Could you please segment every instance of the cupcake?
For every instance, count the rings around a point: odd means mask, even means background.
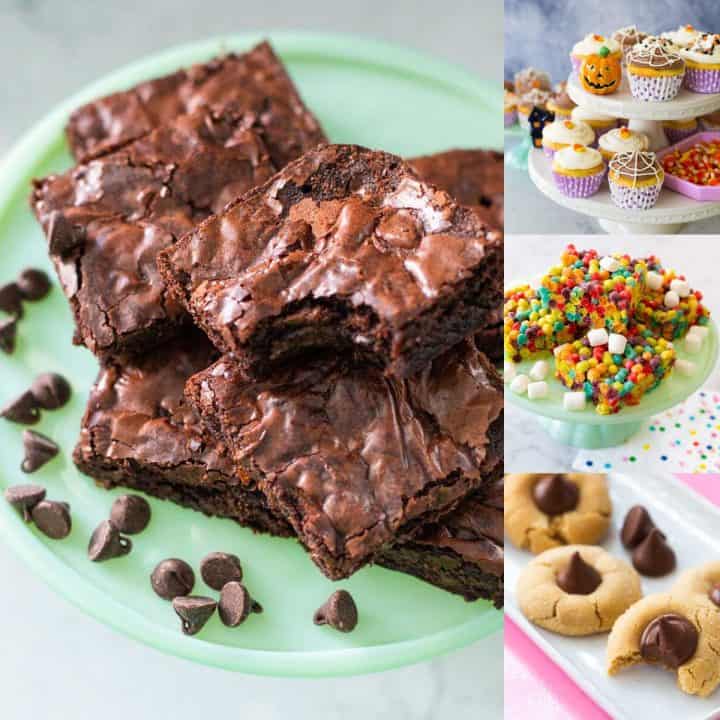
[[[594,131],[597,139],[610,130],[615,129],[618,125],[618,120],[614,117],[598,113],[585,107],[578,106],[571,111],[571,119],[577,121],[582,121],[588,124]]]
[[[549,91],[551,90],[551,83],[550,76],[545,72],[532,67],[521,69],[514,77],[514,91],[519,96],[524,95],[534,89]]]
[[[557,120],[545,126],[543,130],[542,139],[543,150],[548,157],[553,157],[556,152],[571,145],[591,145],[595,139],[595,135],[591,127],[587,124],[581,121],[574,121],[567,119],[565,120]]]
[[[670,41],[678,48],[689,48],[702,33],[694,28],[692,25],[682,25],[676,30],[662,33],[661,37]]]
[[[530,114],[535,106],[542,109],[546,109],[547,103],[550,97],[549,91],[534,88],[519,98],[517,108],[518,120],[523,126],[527,124]]]
[[[652,208],[657,201],[664,179],[664,173],[654,153],[645,151],[633,151],[615,155],[609,164],[608,176],[612,200],[618,207],[634,210],[646,210]]]
[[[517,96],[512,92],[505,89],[504,94],[504,127],[510,127],[517,123]]]
[[[635,25],[631,25],[619,29],[614,32],[611,38],[620,45],[620,47],[624,58],[631,48],[649,36],[646,33],[640,32]]]
[[[562,89],[556,91],[549,99],[546,108],[555,114],[556,119],[570,119],[571,113],[576,106],[575,104],[569,96],[564,86]]]
[[[697,38],[689,48],[679,51],[686,65],[685,85],[689,90],[699,93],[720,93],[720,34],[703,34]]]
[[[645,134],[631,130],[626,127],[620,127],[604,134],[598,141],[598,147],[601,154],[606,161],[611,160],[616,154],[630,152],[637,150],[647,150],[649,146],[649,142],[648,138]]]
[[[611,55],[616,55],[618,59],[622,59],[621,46],[616,40],[595,34],[589,34],[582,40],[575,44],[570,55],[573,71],[577,74],[583,61],[587,56],[597,54],[602,47],[606,47]]]
[[[720,110],[702,116],[699,118],[699,122],[702,129],[710,131],[715,130],[720,130]]]
[[[669,143],[674,144],[698,132],[699,128],[697,119],[693,118],[685,120],[665,121],[662,124]]]
[[[627,69],[632,96],[637,99],[649,102],[662,102],[672,100],[679,92],[685,73],[685,62],[678,52],[668,49],[658,42],[648,43],[644,42],[637,45],[627,54]]]
[[[554,154],[552,166],[552,173],[555,184],[562,194],[574,198],[586,198],[595,194],[600,188],[605,172],[605,165],[599,152],[592,148],[582,145],[573,145],[562,149]]]

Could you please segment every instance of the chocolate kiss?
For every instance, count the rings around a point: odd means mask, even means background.
[[[602,578],[595,568],[584,561],[579,552],[575,552],[571,557],[566,567],[557,574],[556,581],[559,587],[567,593],[581,595],[588,595],[594,592],[602,582]]]
[[[548,515],[558,515],[576,509],[579,499],[579,490],[576,484],[569,481],[560,475],[551,475],[543,478],[536,483],[533,489],[533,498],[536,505],[540,510]]]
[[[681,615],[672,613],[662,615],[653,620],[644,630],[640,642],[641,655],[645,661],[658,663],[670,669],[676,669],[692,658],[697,649],[698,641],[698,632],[694,625]]]
[[[628,549],[633,549],[643,541],[650,533],[655,526],[647,510],[643,506],[637,505],[629,510],[625,518],[621,533],[621,540],[624,546]]]
[[[676,555],[666,542],[666,536],[655,527],[646,538],[634,550],[632,556],[633,565],[638,572],[647,577],[661,577],[668,574],[676,568]]]
[[[710,600],[717,606],[720,607],[720,584],[717,584],[710,590],[709,595]]]

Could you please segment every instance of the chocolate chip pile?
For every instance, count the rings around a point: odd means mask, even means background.
[[[13,282],[0,286],[0,311],[9,314],[10,318],[0,319],[0,350],[8,354],[14,353],[15,348],[18,322],[23,316],[23,302],[27,301],[32,302],[42,299],[48,294],[51,286],[47,274],[41,270],[29,268],[22,271]]]

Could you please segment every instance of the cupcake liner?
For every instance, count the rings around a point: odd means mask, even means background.
[[[543,152],[545,156],[551,159],[553,158],[555,154],[555,150],[547,146],[543,145]]]
[[[611,196],[615,205],[623,209],[636,210],[646,210],[652,208],[656,203],[658,199],[662,185],[661,183],[643,187],[630,187],[614,183],[610,178],[609,183]]]
[[[695,127],[697,128],[690,129],[664,128],[665,133],[668,140],[669,144],[674,144],[699,132],[699,127]]]
[[[554,172],[552,174],[556,187],[565,195],[572,198],[587,198],[597,193],[602,183],[605,174],[605,170],[589,176],[580,177],[570,176]]]
[[[713,131],[720,130],[720,122],[714,122],[701,118],[698,121],[701,129],[707,131]]]
[[[697,93],[710,94],[720,92],[720,70],[710,69],[700,69],[687,67],[685,75],[685,85],[687,89]]]
[[[504,111],[504,126],[507,127],[513,126],[517,121],[518,118],[516,109],[511,111]]]
[[[570,56],[572,68],[574,74],[579,75],[579,73],[583,58],[572,54]]]
[[[631,94],[637,99],[649,102],[663,102],[671,100],[678,94],[683,82],[683,75],[663,76],[647,77],[649,76],[636,75],[631,72],[628,72]]]

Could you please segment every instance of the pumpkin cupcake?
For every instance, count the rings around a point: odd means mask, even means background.
[[[695,117],[690,119],[682,120],[664,121],[662,125],[669,143],[674,144],[698,132],[699,130],[698,120]]]
[[[576,105],[569,96],[565,88],[564,84],[559,84],[556,88],[555,92],[550,98],[547,103],[547,109],[555,114],[555,119],[571,119],[571,113]]]
[[[514,75],[514,90],[518,97],[524,95],[534,89],[544,90],[549,92],[551,89],[551,80],[549,74],[541,70],[532,67],[528,67],[521,70]]]
[[[577,74],[584,59],[588,56],[597,54],[602,47],[606,47],[610,56],[617,57],[618,61],[622,59],[621,45],[615,40],[596,34],[588,34],[585,38],[574,45],[570,55],[573,71]]]
[[[519,98],[517,108],[518,120],[523,127],[527,124],[530,114],[535,106],[545,110],[550,96],[550,91],[534,88]]]
[[[565,120],[557,120],[546,125],[543,130],[542,138],[542,142],[544,153],[549,157],[553,157],[556,152],[571,145],[591,145],[595,139],[595,135],[591,127],[582,121],[574,121],[567,119]]]
[[[610,161],[617,153],[631,152],[635,150],[647,150],[649,146],[649,142],[648,138],[645,134],[631,130],[626,127],[620,127],[604,134],[598,141],[598,149],[605,160]]]
[[[618,91],[622,82],[622,66],[621,57],[617,54],[612,54],[607,46],[603,45],[597,53],[585,56],[578,71],[578,76],[582,87],[586,92],[596,95],[607,95]]]
[[[640,42],[627,55],[627,68],[631,93],[637,99],[649,102],[665,102],[673,99],[679,91],[685,75],[685,62],[678,52],[666,48],[661,42]]]
[[[605,172],[605,165],[599,152],[592,148],[577,144],[562,149],[554,154],[552,166],[552,173],[555,185],[564,195],[573,198],[586,198],[596,194],[602,183]]]
[[[665,32],[661,34],[661,37],[670,41],[675,46],[679,48],[688,48],[693,45],[696,40],[702,33],[689,24],[679,26],[677,30]]]
[[[597,139],[607,132],[618,127],[618,122],[617,118],[608,115],[604,115],[597,112],[586,107],[578,106],[571,111],[571,119],[577,121],[582,121],[588,124],[594,131]]]
[[[686,65],[685,83],[688,90],[699,93],[720,93],[720,34],[703,34],[697,38],[689,48],[679,51]]]
[[[637,44],[641,42],[648,37],[647,33],[640,32],[635,25],[631,25],[619,29],[614,32],[612,37],[620,46],[623,59],[631,49]]]
[[[654,153],[645,151],[633,151],[615,155],[609,164],[608,177],[612,200],[619,207],[632,210],[646,210],[652,208],[657,202],[664,179],[664,173]]]
[[[509,127],[515,125],[517,122],[517,96],[512,92],[506,89],[504,91],[504,126]]]

